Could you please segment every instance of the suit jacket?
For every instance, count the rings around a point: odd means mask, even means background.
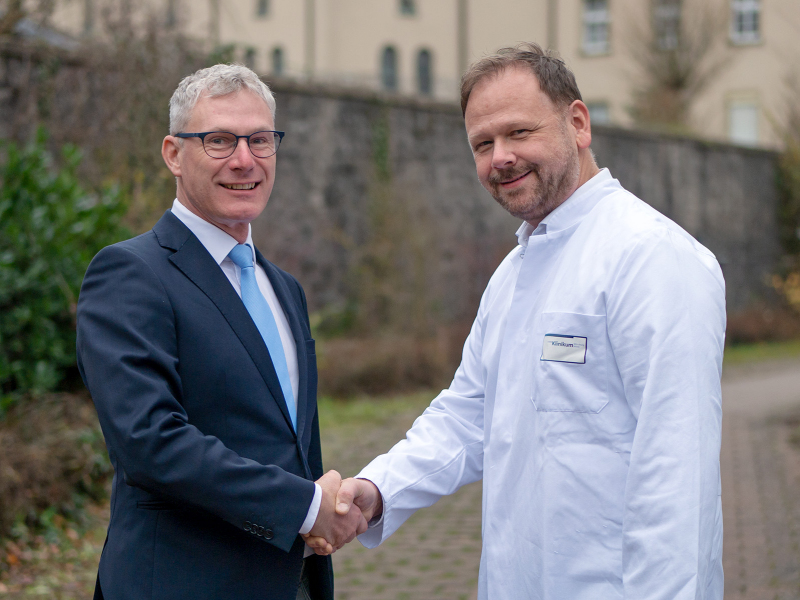
[[[150,232],[103,249],[92,261],[82,286],[77,312],[79,369],[94,401],[115,472],[108,537],[99,566],[99,581],[108,600],[295,599],[305,545],[298,535],[315,492],[313,481],[323,475],[316,398],[317,378],[314,342],[310,334],[305,296],[298,282],[256,253],[286,314],[297,346],[299,373],[296,434],[265,343],[237,293],[205,247],[178,218],[168,211]],[[314,597],[333,599],[331,559],[311,556],[306,562]]]

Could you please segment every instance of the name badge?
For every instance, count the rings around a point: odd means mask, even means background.
[[[541,360],[582,364],[585,364],[586,360],[587,339],[586,337],[551,334],[546,334],[544,338]]]

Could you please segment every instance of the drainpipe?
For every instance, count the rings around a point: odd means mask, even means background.
[[[315,73],[316,33],[316,11],[315,0],[305,0],[305,72],[308,79],[312,79]]]
[[[549,49],[558,50],[558,0],[548,0],[547,9],[547,45]]]
[[[220,27],[221,29],[220,20],[220,0],[210,0],[209,11],[209,38],[212,44],[212,49],[218,48],[220,44]]]

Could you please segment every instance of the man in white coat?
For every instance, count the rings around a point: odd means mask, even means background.
[[[520,244],[506,257],[489,282],[453,382],[416,421],[405,439],[343,484],[337,500],[342,513],[354,502],[372,523],[358,539],[369,548],[386,540],[413,512],[473,481],[483,479],[483,542],[479,581],[480,599],[648,600],[723,599],[722,520],[720,496],[721,372],[725,324],[724,280],[714,256],[677,225],[622,188],[606,169],[599,170],[590,149],[590,121],[573,76],[563,62],[532,44],[505,49],[474,64],[462,80],[462,110],[480,181],[503,207],[524,221],[517,234]],[[319,538],[310,540],[323,553],[336,550]]]

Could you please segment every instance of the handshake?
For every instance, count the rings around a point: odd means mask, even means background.
[[[383,511],[382,497],[377,487],[370,480],[350,478],[343,480],[338,472],[331,470],[316,481],[324,491],[318,515],[313,527],[308,533],[303,535],[305,541],[318,555],[327,555],[331,554],[367,530],[369,521],[381,515]]]

